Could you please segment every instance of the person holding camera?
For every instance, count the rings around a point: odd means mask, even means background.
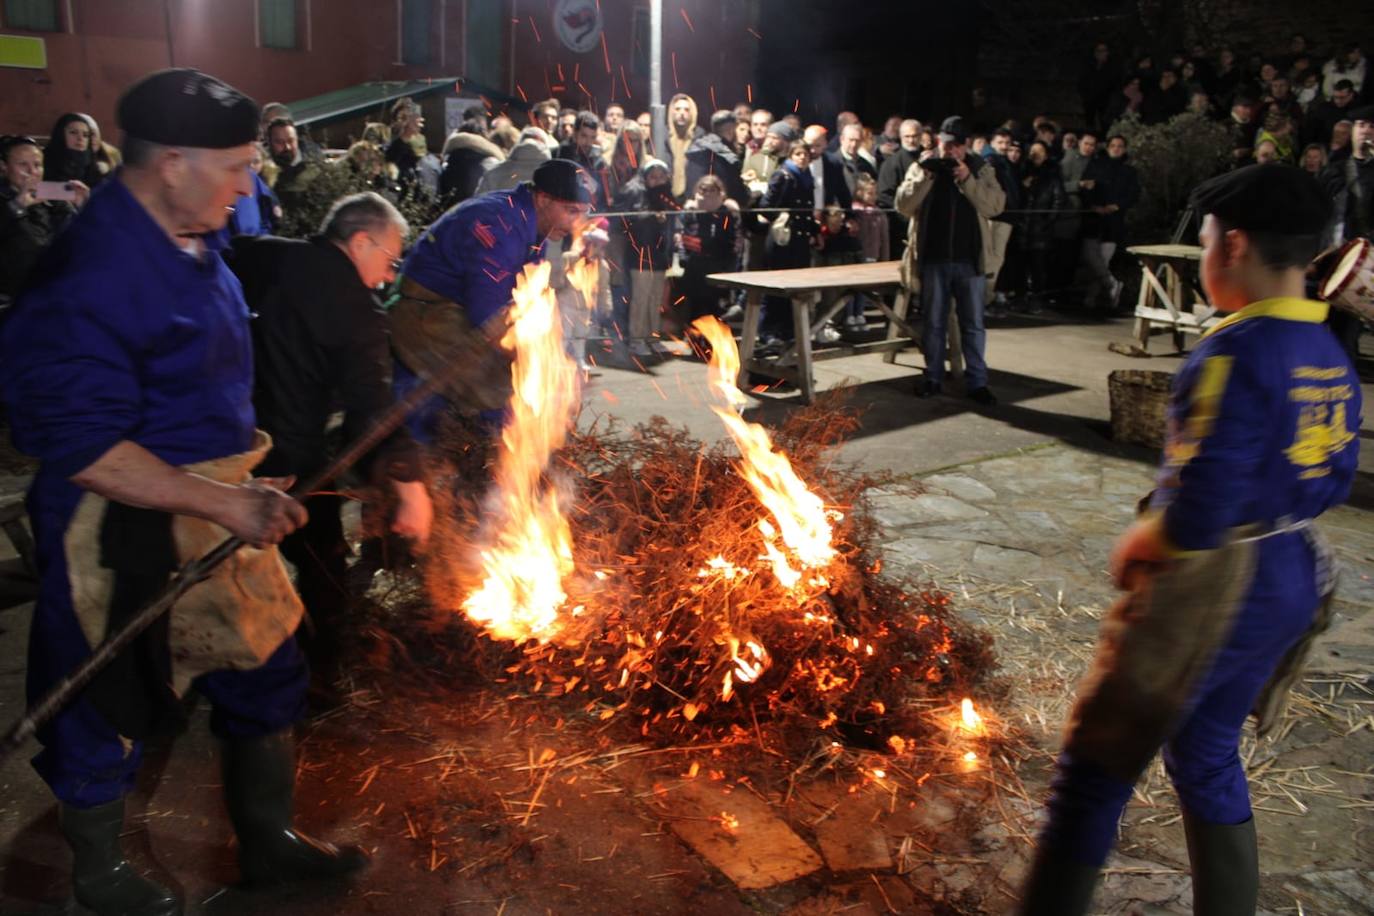
[[[908,244],[901,267],[904,286],[921,291],[923,315],[922,347],[926,372],[916,388],[917,397],[926,398],[939,394],[943,385],[947,321],[951,304],[957,309],[965,367],[965,392],[980,405],[993,406],[997,400],[989,388],[985,357],[984,302],[988,266],[993,262],[991,219],[1002,212],[1007,198],[991,166],[979,157],[967,155],[967,134],[962,117],[951,116],[941,124],[936,147],[923,153],[920,160],[910,166],[895,196],[895,208],[909,219]]]
[[[90,195],[88,186],[79,180],[60,182],[44,181],[43,153],[34,139],[24,136],[7,136],[0,139],[0,250],[5,254],[0,260],[0,306],[8,304],[18,293],[42,252]]]

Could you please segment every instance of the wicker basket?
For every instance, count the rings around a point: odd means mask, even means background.
[[[1167,408],[1172,377],[1168,372],[1145,370],[1115,370],[1109,373],[1108,382],[1112,433],[1114,439],[1121,442],[1137,443],[1154,448],[1162,447],[1165,437]]]

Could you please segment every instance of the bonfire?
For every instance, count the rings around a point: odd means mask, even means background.
[[[739,415],[749,399],[736,387],[740,358],[728,327],[710,318],[693,326],[710,357],[702,380],[730,441],[707,446],[661,420],[628,432],[573,432],[579,395],[577,370],[565,353],[547,266],[528,267],[518,282],[506,345],[514,352],[513,401],[490,467],[490,489],[478,503],[451,493],[441,529],[425,565],[428,602],[485,636],[481,665],[531,695],[566,697],[595,719],[629,721],[642,736],[653,741],[709,741],[775,726],[783,743],[832,741],[900,751],[934,731],[982,731],[971,705],[959,716],[956,698],[972,690],[993,666],[988,638],[954,617],[944,592],[885,576],[861,494],[873,481],[833,466],[829,451],[856,425],[854,414],[832,400],[797,412],[774,434]]]

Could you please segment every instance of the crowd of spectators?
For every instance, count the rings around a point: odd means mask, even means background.
[[[847,110],[825,125],[743,104],[703,114],[691,96],[680,92],[668,101],[661,149],[654,146],[649,112],[633,117],[617,102],[600,114],[547,99],[514,116],[474,105],[436,153],[431,151],[421,107],[409,98],[397,101],[351,145],[330,155],[319,148],[280,102],[264,106],[260,155],[254,159],[254,191],[236,206],[229,235],[280,234],[294,216],[321,205],[311,187],[333,171],[395,203],[424,200],[433,216],[475,195],[515,187],[551,157],[573,160],[594,178],[595,211],[606,214],[604,260],[610,310],[594,310],[591,322],[637,358],[651,357],[692,319],[707,313],[738,321],[743,300],[728,300],[704,279],[709,273],[738,269],[776,269],[901,259],[912,223],[895,207],[903,183],[951,152],[937,121],[892,114],[878,126]],[[979,257],[987,314],[1074,304],[1106,313],[1120,307],[1122,287],[1110,264],[1126,240],[1128,214],[1142,193],[1125,136],[1111,129],[1125,117],[1154,125],[1189,111],[1230,125],[1233,163],[1280,162],[1320,175],[1353,216],[1334,228],[1333,237],[1368,233],[1361,207],[1372,197],[1369,143],[1367,62],[1358,43],[1321,57],[1297,34],[1283,55],[1238,57],[1229,47],[1122,59],[1106,44],[1096,45],[1078,83],[1084,113],[1075,126],[1045,116],[1001,118],[985,90],[976,87],[958,121],[959,147],[988,167],[1005,201],[987,227],[987,258]],[[26,137],[6,137],[0,155],[4,207],[0,217],[0,297],[13,296],[40,252],[90,192],[119,165],[119,155],[87,115],[72,113],[59,118],[45,147]],[[815,335],[823,343],[867,331],[866,300],[858,295]],[[759,338],[764,349],[785,344],[793,331],[788,301],[766,301]]]

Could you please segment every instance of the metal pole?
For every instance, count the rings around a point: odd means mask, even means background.
[[[651,134],[655,157],[664,157],[666,149],[666,121],[662,90],[662,0],[650,0],[650,85],[649,98],[652,123]]]

